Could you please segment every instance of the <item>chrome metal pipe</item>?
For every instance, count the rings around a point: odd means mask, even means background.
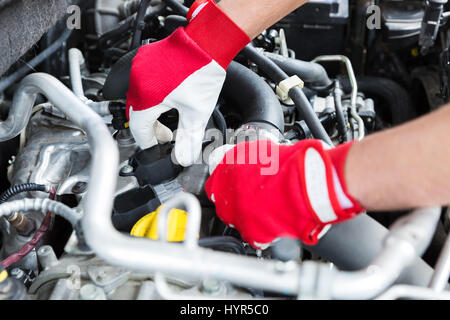
[[[393,226],[388,236],[385,240],[383,249],[368,267],[359,271],[349,272],[337,271],[331,282],[330,294],[332,298],[340,299],[368,299],[376,297],[394,283],[404,269],[410,265],[417,257],[422,255],[430,243],[438,223],[441,211],[439,207],[432,207],[434,208],[420,209],[415,211],[409,215],[398,220]]]
[[[362,140],[364,138],[365,134],[364,126],[364,122],[357,112],[356,107],[357,100],[358,86],[354,72],[351,62],[349,58],[343,55],[325,55],[317,57],[311,61],[312,63],[325,62],[330,62],[335,61],[343,63],[345,65],[349,78],[352,89],[351,96],[351,106],[350,113],[353,118],[357,121],[358,125],[358,140]]]
[[[445,289],[448,285],[450,274],[450,237],[449,235],[441,252],[435,267],[435,270],[432,276],[429,287],[437,291],[441,291]]]
[[[83,100],[83,101],[88,99],[85,97],[82,83],[81,68],[85,63],[85,61],[82,53],[79,49],[75,48],[71,48],[68,52],[69,67],[70,75],[70,79],[73,92],[76,96]]]
[[[70,222],[73,227],[75,227],[81,218],[81,214],[61,203],[47,198],[44,199],[38,198],[33,199],[26,198],[18,200],[10,201],[4,203],[0,205],[0,216],[7,216],[15,212],[24,211],[39,211],[45,214],[48,212],[52,212],[62,217],[69,222]]]
[[[376,300],[393,300],[403,298],[401,299],[432,300],[450,300],[450,292],[448,291],[438,292],[432,289],[414,286],[406,285],[397,285],[390,288],[385,292],[381,295],[376,298]]]
[[[143,238],[133,238],[118,232],[113,228],[110,217],[110,212],[97,211],[92,214],[86,214],[83,219],[83,228],[87,242],[97,255],[110,263],[139,271],[147,272],[151,271],[182,276],[191,279],[198,279],[211,278],[219,280],[226,280],[240,285],[269,290],[286,294],[296,294],[299,289],[299,264],[288,265],[275,261],[261,261],[255,258],[239,256],[228,253],[224,253],[189,245],[170,243],[163,241],[154,241]],[[200,216],[200,212],[192,212],[199,210],[198,200],[192,195],[185,193],[167,202],[164,206],[166,211],[181,206],[188,209],[190,218]],[[192,226],[196,224],[195,219],[187,224]]]

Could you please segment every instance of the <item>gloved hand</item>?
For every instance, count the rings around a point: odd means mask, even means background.
[[[320,140],[303,140],[292,146],[281,146],[269,141],[260,141],[242,143],[235,146],[226,145],[214,151],[209,158],[211,177],[207,180],[205,188],[210,200],[215,203],[217,214],[223,222],[239,231],[244,241],[256,248],[263,248],[278,238],[288,238],[301,239],[306,245],[314,245],[331,224],[349,219],[365,210],[347,192],[344,176],[344,164],[351,143],[346,144],[327,150]],[[278,170],[266,171],[269,166]]]
[[[151,147],[157,143],[155,132],[161,126],[155,125],[156,121],[161,114],[173,108],[177,109],[179,114],[178,128],[176,133],[175,158],[182,166],[189,166],[197,159],[201,151],[202,141],[207,123],[214,109],[224,82],[227,68],[233,58],[250,40],[246,34],[211,0],[199,0],[191,6],[188,16],[189,23],[187,27],[178,29],[170,36],[164,40],[141,47],[133,60],[130,76],[130,86],[127,95],[127,116],[130,121],[130,129],[139,146],[143,149]]]

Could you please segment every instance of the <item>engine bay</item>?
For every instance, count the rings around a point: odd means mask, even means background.
[[[141,45],[159,41],[187,23],[185,16],[192,1],[93,0],[72,2],[80,9],[80,28],[67,29],[67,16],[58,20],[36,45],[9,68],[0,80],[0,207],[1,261],[16,287],[0,291],[1,299],[63,300],[256,299],[272,298],[293,299],[450,299],[449,291],[432,291],[429,287],[444,253],[450,228],[450,215],[445,206],[403,212],[367,213],[332,227],[315,246],[308,246],[296,240],[282,238],[263,250],[255,249],[243,241],[239,233],[221,221],[205,192],[205,183],[209,176],[208,159],[213,151],[223,145],[266,138],[281,145],[292,145],[301,140],[317,138],[336,146],[406,122],[448,103],[448,47],[447,14],[443,11],[438,35],[421,30],[423,21],[430,16],[423,1],[355,1],[343,0],[311,1],[259,35],[230,64],[221,94],[204,136],[201,156],[192,166],[184,167],[173,161],[174,140],[141,151],[131,133],[125,110],[131,64]],[[176,133],[178,118],[177,110],[169,110],[158,121]],[[367,20],[374,5],[380,8],[380,28],[369,29]],[[289,79],[298,85],[288,86]]]

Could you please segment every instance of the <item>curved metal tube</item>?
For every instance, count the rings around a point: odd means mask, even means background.
[[[377,255],[383,248],[384,239],[388,236],[389,230],[366,214],[362,214],[350,220],[332,226],[330,230],[322,237],[317,245],[313,246],[306,246],[306,249],[319,256],[323,257],[334,264],[339,269],[345,271],[356,271],[364,268],[369,265]],[[404,270],[395,283],[419,286],[427,286],[433,273],[433,269],[421,259],[417,257],[413,264]]]
[[[45,214],[48,212],[53,212],[67,220],[74,228],[78,222],[81,218],[81,214],[61,203],[47,198],[45,199],[38,198],[34,199],[25,198],[19,200],[11,201],[4,203],[0,205],[0,216],[7,216],[15,212],[22,211],[39,211]]]
[[[357,121],[358,125],[358,140],[362,140],[365,136],[364,123],[362,119],[358,114],[356,108],[356,103],[357,97],[358,87],[356,79],[351,62],[346,56],[340,55],[326,55],[322,56],[319,56],[312,60],[311,63],[325,62],[336,61],[341,62],[345,65],[350,81],[352,89],[351,98],[351,108],[350,113],[353,118]]]
[[[388,288],[400,275],[403,270],[407,267],[419,256],[421,256],[430,243],[438,223],[441,211],[439,207],[432,207],[434,208],[420,209],[415,211],[409,215],[398,220],[394,225],[384,243],[384,247],[373,261],[363,270],[350,272],[340,271],[336,273],[331,281],[330,296],[339,299],[369,299],[378,295]]]
[[[82,82],[81,69],[85,62],[83,55],[79,49],[75,48],[71,48],[68,52],[69,66],[70,74],[70,78],[72,89],[74,94],[81,99],[87,99],[84,94]]]
[[[99,257],[115,265],[119,265],[139,271],[147,271],[163,272],[167,274],[174,274],[192,279],[202,279],[209,277],[220,280],[226,280],[246,286],[265,289],[286,294],[296,294],[298,291],[300,266],[296,265],[291,268],[283,269],[279,262],[271,261],[261,261],[254,258],[246,257],[199,248],[196,244],[192,246],[194,239],[186,239],[184,244],[176,244],[163,241],[153,241],[142,238],[132,238],[117,231],[113,228],[110,217],[110,212],[103,211],[85,215],[83,219],[83,228],[87,242]],[[166,211],[175,208],[188,208],[190,217],[195,219],[187,224],[190,231],[185,234],[190,237],[195,234],[195,240],[198,230],[194,233],[194,227],[197,223],[195,217],[200,216],[200,209],[198,201],[193,195],[185,193],[167,202],[164,207]]]
[[[441,291],[445,289],[448,285],[450,273],[450,236],[448,236],[437,262],[435,268],[429,287],[437,291]]]
[[[440,292],[427,288],[405,285],[397,285],[392,287],[385,292],[381,295],[376,298],[376,300],[393,300],[401,298],[406,299],[412,299],[423,300],[427,299],[434,300],[450,300],[450,292],[448,291]]]

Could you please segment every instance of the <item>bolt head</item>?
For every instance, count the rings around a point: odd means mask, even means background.
[[[124,174],[129,174],[133,172],[134,170],[134,168],[130,165],[126,165],[121,168],[121,172]]]

